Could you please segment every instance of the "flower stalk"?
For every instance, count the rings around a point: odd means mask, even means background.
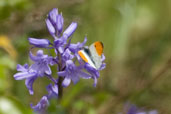
[[[62,84],[63,80],[63,77],[59,77],[58,82],[58,99],[61,100],[63,95],[63,88]],[[60,53],[58,56],[59,58],[59,62],[58,67],[59,71],[62,71],[62,61]],[[59,53],[59,52],[58,51],[58,53]]]
[[[69,86],[72,81],[74,85],[75,84],[81,79],[79,78],[88,79],[92,79],[94,80],[94,84],[92,85],[96,86],[97,82],[97,80],[99,77],[99,71],[105,68],[105,63],[102,63],[101,67],[98,69],[96,69],[86,63],[79,57],[78,52],[78,51],[83,49],[84,47],[85,49],[85,43],[87,42],[87,38],[86,37],[82,43],[79,42],[75,44],[71,42],[72,38],[71,37],[75,31],[77,27],[77,23],[76,22],[72,22],[65,30],[63,30],[63,26],[64,20],[62,14],[58,14],[58,9],[54,8],[54,9],[50,11],[46,20],[47,29],[53,38],[53,41],[46,39],[28,38],[29,43],[33,46],[30,51],[29,55],[31,60],[33,61],[33,64],[29,66],[28,64],[23,65],[17,65],[17,69],[18,73],[15,74],[14,77],[17,80],[25,80],[25,84],[28,89],[30,94],[33,95],[34,93],[33,87],[32,87],[36,79],[45,77],[51,81],[51,82],[47,87],[48,94],[43,96],[38,104],[36,105],[31,104],[32,109],[36,111],[42,113],[47,111],[45,111],[49,105],[49,100],[53,98],[59,99],[60,100],[62,98],[63,94],[63,88],[65,88]],[[48,50],[52,50],[57,54],[54,56],[45,55],[43,50],[38,50],[36,54],[34,55],[31,51],[31,50],[35,48],[42,48]],[[56,78],[52,76],[51,66],[54,67],[52,66],[57,65],[57,71],[58,77]],[[101,61],[103,62],[105,58],[103,54],[102,57]],[[77,60],[79,64],[79,65],[74,64]]]

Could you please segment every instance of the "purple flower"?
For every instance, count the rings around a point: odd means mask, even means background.
[[[52,84],[49,84],[47,87],[48,95],[47,96],[43,96],[42,98],[37,105],[33,106],[33,104],[31,104],[32,109],[35,109],[33,110],[41,114],[45,113],[46,110],[49,105],[49,101],[47,101],[53,97],[58,97],[58,87],[55,83],[54,87]]]
[[[14,77],[16,80],[21,80],[26,79],[25,82],[25,84],[28,89],[30,94],[32,95],[34,93],[33,90],[32,85],[34,81],[37,77],[37,73],[35,72],[31,72],[29,69],[28,65],[26,64],[23,66],[18,64],[17,67],[17,71],[21,71],[20,72],[15,74]]]
[[[77,44],[70,44],[68,47],[72,53],[77,54],[79,50],[81,50],[84,46],[87,41],[87,40],[86,36],[84,40],[82,43],[78,42]]]
[[[71,80],[72,80],[75,85],[78,81],[79,81],[80,77],[86,79],[88,79],[92,77],[88,74],[82,71],[81,72],[81,68],[76,66],[73,62],[72,60],[68,60],[67,62],[66,60],[66,67],[64,71],[62,71],[58,72],[58,75],[64,77],[63,84],[62,82],[63,87],[66,87],[70,84]]]
[[[55,37],[55,33],[56,31],[54,27],[49,19],[46,19],[46,23],[49,33],[54,37]]]
[[[127,114],[136,114],[138,112],[138,108],[134,105],[131,105],[128,109]]]
[[[66,47],[70,49],[69,50],[73,53],[75,54],[73,55],[75,55],[77,59],[80,64],[82,63],[82,60],[78,54],[78,51],[82,49],[87,41],[87,40],[86,36],[84,40],[81,44],[79,41],[77,44],[72,44],[68,43],[70,44]]]
[[[62,59],[63,63],[68,60],[70,60],[74,58],[74,55],[72,55],[70,50],[68,49],[66,49],[62,55]]]
[[[56,24],[56,28],[58,31],[57,36],[58,34],[58,36],[62,33],[64,20],[62,14],[59,14],[57,17],[56,22],[57,20]]]
[[[33,62],[33,64],[29,67],[26,63],[24,66],[20,65],[17,65],[17,69],[18,73],[15,74],[14,77],[17,80],[24,80],[25,78],[25,84],[28,89],[30,94],[33,95],[34,93],[33,89],[33,85],[35,81],[38,77],[45,77],[51,81],[53,83],[50,83],[47,87],[48,94],[42,97],[42,98],[38,104],[34,106],[31,103],[31,106],[34,110],[39,112],[40,114],[45,113],[45,110],[49,104],[48,100],[55,97],[55,98],[61,98],[60,93],[61,87],[68,87],[71,82],[72,81],[75,85],[80,79],[81,78],[86,79],[90,79],[90,78],[94,79],[94,85],[95,87],[97,83],[97,79],[100,77],[99,71],[105,68],[106,64],[102,63],[101,67],[99,69],[95,69],[90,65],[87,63],[83,62],[79,55],[78,56],[78,51],[86,47],[85,44],[87,42],[87,38],[85,37],[84,41],[81,43],[79,42],[75,44],[71,43],[71,36],[75,31],[77,27],[77,22],[72,22],[64,31],[63,28],[64,20],[62,14],[58,14],[58,9],[55,8],[50,11],[46,20],[46,25],[49,32],[54,39],[55,40],[51,43],[48,39],[44,39],[28,38],[30,44],[34,46],[35,47],[42,48],[50,50],[53,49],[56,54],[54,57],[43,54],[43,50],[38,50],[36,54],[37,55],[33,55],[31,50],[29,54],[30,58]],[[51,75],[52,73],[50,66],[54,65],[57,66],[57,70],[58,77],[56,78]],[[104,61],[105,57],[106,56],[102,55],[102,62]],[[77,61],[80,63],[79,66],[76,66]],[[63,79],[62,84],[60,80],[60,79]],[[59,90],[58,92],[58,88],[59,86]],[[59,93],[59,97],[58,96]]]
[[[58,11],[55,7],[54,9],[50,11],[47,19],[46,20],[47,27],[51,35],[55,38],[56,34],[57,36],[60,30],[58,30],[58,29],[57,25],[58,27],[57,23],[58,15],[59,17]],[[61,27],[61,24],[60,25]]]
[[[53,97],[58,97],[58,85],[56,83],[54,86],[51,84],[50,83],[47,87],[48,95],[48,99],[52,98]]]
[[[149,111],[149,114],[157,114],[159,113],[155,110],[151,110],[153,111]]]
[[[62,36],[61,38],[57,39],[54,41],[54,45],[56,49],[57,50],[61,53],[63,53],[65,44],[67,44],[67,38]]]
[[[73,33],[74,33],[77,27],[77,23],[76,22],[72,22],[64,32],[63,35],[66,35],[68,39]]]
[[[51,35],[55,38],[56,38],[60,37],[61,33],[62,33],[64,20],[62,14],[58,14],[58,9],[54,8],[55,9],[51,10],[49,14],[47,19],[46,20],[46,24],[49,31]]]
[[[55,8],[53,9],[49,12],[48,19],[50,19],[50,21],[51,21],[53,25],[55,25],[57,21],[58,10],[59,9]]]
[[[105,58],[104,54],[102,54],[102,58],[101,61],[102,59],[102,64],[100,68],[97,70],[102,70],[106,67],[106,63],[104,63]]]
[[[38,76],[42,76],[41,77],[47,74],[50,75],[51,75],[51,70],[49,66],[50,63],[52,62],[53,58],[48,56],[49,55],[44,55],[43,52],[43,50],[39,50],[38,49],[37,54],[35,57],[30,51],[30,56],[31,60],[35,62],[32,66],[31,64],[30,70],[33,72],[36,72]]]
[[[84,68],[91,74],[93,79],[94,79],[94,84],[93,84],[95,88],[97,84],[97,80],[99,77],[100,76],[99,71],[104,69],[106,66],[106,65],[107,64],[103,63],[105,59],[105,57],[102,53],[102,57],[101,61],[102,59],[102,64],[100,68],[98,70],[93,67],[87,63],[85,63]]]
[[[43,51],[42,50],[38,50],[40,51],[37,51],[37,55],[35,57],[30,51],[30,55],[31,61],[32,59],[35,63],[30,66],[29,68],[27,64],[23,65],[25,66],[17,65],[17,71],[21,71],[20,72],[15,74],[14,77],[17,80],[21,80],[26,79],[25,82],[26,87],[28,88],[29,92],[31,95],[34,94],[32,86],[34,82],[37,78],[39,76],[41,77],[46,75],[46,74],[50,75],[51,74],[51,70],[49,66],[50,62],[51,64],[52,57],[50,57],[47,55],[43,55]]]
[[[30,95],[33,95],[34,93],[33,88],[33,84],[36,79],[37,79],[37,75],[34,76],[29,78],[26,78],[25,83],[26,86],[29,91]]]
[[[19,64],[17,66],[17,71],[21,71],[20,72],[15,74],[14,77],[16,80],[21,80],[29,78],[34,76],[37,74],[34,72],[29,72],[28,64],[26,64],[23,66]]]
[[[47,39],[38,39],[32,38],[28,38],[30,44],[40,48],[45,48],[49,47],[50,43],[51,42]]]
[[[137,107],[136,105],[128,103],[127,102],[124,108],[124,113],[121,113],[119,114],[125,114],[125,113],[128,114],[157,114],[159,113],[155,110],[147,111],[142,110],[142,109]]]
[[[41,114],[45,113],[45,111],[49,104],[49,102],[46,96],[43,96],[37,105],[33,106],[33,104],[31,104],[32,109],[36,110],[35,111],[40,113]]]

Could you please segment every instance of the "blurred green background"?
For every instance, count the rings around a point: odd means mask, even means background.
[[[27,39],[28,37],[45,38],[52,39],[46,28],[45,19],[49,11],[53,8],[58,8],[63,15],[65,28],[73,21],[78,22],[78,27],[73,37],[72,43],[80,41],[81,43],[86,35],[88,39],[87,45],[89,45],[93,42],[99,40],[104,43],[104,53],[106,57],[105,61],[107,64],[106,69],[100,72],[101,74],[96,88],[93,87],[93,80],[82,80],[76,85],[71,84],[69,87],[64,89],[64,96],[60,103],[55,98],[51,101],[49,109],[49,114],[103,114],[116,114],[122,111],[125,103],[130,102],[147,110],[157,109],[160,114],[171,114],[171,32],[171,0],[0,0],[0,114],[33,114],[33,112],[30,108],[30,103],[37,103],[43,95],[47,93],[45,88],[48,83],[46,78],[39,78],[34,84],[35,95],[31,96],[25,86],[24,81],[18,81],[14,80],[13,75],[17,72],[16,67],[17,63],[23,64],[26,63],[31,63],[28,56],[30,46]]]

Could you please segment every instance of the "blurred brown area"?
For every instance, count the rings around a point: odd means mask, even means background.
[[[156,109],[161,114],[171,114],[171,107],[171,48],[171,0],[97,0],[16,0],[0,0],[0,35],[6,35],[11,42],[11,46],[16,50],[16,55],[11,55],[7,49],[2,48],[2,42],[0,39],[0,105],[3,98],[10,99],[12,103],[18,105],[10,106],[22,114],[23,112],[31,114],[29,103],[39,101],[41,97],[46,90],[44,89],[47,83],[45,79],[37,80],[34,86],[36,93],[34,96],[30,96],[24,84],[24,81],[15,81],[12,74],[16,73],[15,67],[17,63],[21,64],[28,63],[29,59],[28,55],[29,49],[29,45],[27,39],[29,37],[52,39],[46,28],[45,21],[47,15],[50,10],[57,7],[63,15],[65,28],[73,21],[78,22],[78,27],[73,37],[73,43],[80,41],[81,43],[86,35],[88,39],[87,45],[89,45],[93,42],[99,40],[103,42],[104,46],[104,53],[106,57],[106,68],[102,71],[96,88],[92,87],[94,81],[82,80],[77,84],[64,89],[64,95],[61,104],[55,102],[58,100],[53,100],[49,109],[49,114],[53,114],[57,113],[64,114],[117,114],[122,111],[125,103],[130,102],[148,110]],[[16,56],[16,59],[11,59],[10,56]],[[0,106],[0,113],[4,113]]]

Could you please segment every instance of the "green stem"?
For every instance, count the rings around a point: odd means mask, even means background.
[[[58,84],[58,98],[59,100],[62,99],[63,93],[63,88],[62,84],[63,80],[63,77],[59,77]],[[58,53],[59,60],[59,64],[58,65],[59,71],[60,71],[64,70],[62,68],[62,59],[60,54],[58,50],[59,55]]]

